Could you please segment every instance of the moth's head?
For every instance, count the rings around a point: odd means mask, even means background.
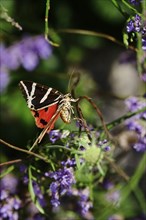
[[[66,93],[68,94],[64,95],[64,99],[67,101],[72,102],[77,102],[78,100],[79,99],[74,99],[70,93]]]

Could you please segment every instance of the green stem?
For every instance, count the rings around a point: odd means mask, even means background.
[[[132,190],[135,195],[138,201],[141,206],[142,209],[145,210],[144,205],[145,204],[146,204],[144,200],[145,200],[144,197],[140,197],[140,195],[137,190],[138,189],[139,191],[138,185],[139,181],[144,173],[145,172],[146,164],[145,165],[146,159],[146,154],[145,152],[134,174],[131,178],[129,182],[127,184],[121,191],[122,198],[121,203],[124,202],[131,192]]]
[[[49,29],[48,26],[48,18],[50,7],[50,0],[48,0],[46,1],[46,5],[45,18],[45,39],[48,40]]]
[[[46,4],[45,19],[45,39],[53,46],[57,47],[60,46],[56,43],[55,43],[48,39],[49,34],[49,30],[48,19],[50,8],[50,0],[46,0]]]
[[[129,118],[133,117],[133,116],[145,111],[146,109],[146,107],[143,108],[135,112],[129,112],[123,116],[122,116],[115,120],[111,122],[106,125],[108,129],[111,129],[117,125],[121,124],[122,122]]]

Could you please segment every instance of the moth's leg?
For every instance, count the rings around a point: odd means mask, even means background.
[[[55,114],[51,119],[46,126],[42,131],[35,141],[31,148],[30,147],[29,151],[33,151],[32,150],[35,146],[36,145],[41,142],[41,141],[46,133],[46,132],[50,132],[52,125],[54,124],[60,113],[60,109],[61,111],[60,107]]]
[[[77,113],[81,122],[82,122],[83,127],[84,127],[90,141],[91,141],[90,131],[89,130],[85,119],[84,119],[82,111],[78,103],[76,103],[76,107]],[[81,131],[81,125],[79,125],[79,134]]]
[[[86,99],[93,107],[96,111],[101,121],[103,127],[106,133],[108,139],[112,139],[112,136],[109,132],[106,126],[106,123],[105,123],[101,112],[94,102],[93,103],[92,99],[87,96],[80,96],[78,101],[79,103],[82,99]]]
[[[40,143],[47,131],[49,133],[52,128],[51,128],[53,124],[54,124],[58,117],[60,113],[60,110],[59,112],[55,114],[51,120],[46,126],[40,134],[38,138],[38,143]]]

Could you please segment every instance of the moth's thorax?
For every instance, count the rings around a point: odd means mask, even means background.
[[[73,99],[71,96],[71,94],[67,94],[63,96],[63,98],[60,102],[61,106],[59,107],[61,107],[60,116],[65,123],[70,123],[71,121],[71,114],[74,113],[73,106],[72,107],[71,102],[75,102],[79,99]]]

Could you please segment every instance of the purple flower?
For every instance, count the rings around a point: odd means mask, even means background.
[[[129,97],[131,98],[127,98],[125,101],[126,106],[128,107],[129,111],[133,112],[143,108],[144,107],[146,107],[146,104],[145,99],[139,99],[136,97]]]
[[[85,190],[81,190],[79,193],[79,199],[78,203],[81,209],[81,212],[82,216],[86,216],[86,215],[88,212],[91,207],[92,209],[93,204],[92,203],[89,199],[89,190],[87,189],[83,189]]]
[[[58,183],[54,182],[52,182],[50,186],[51,196],[51,202],[52,206],[56,208],[57,207],[60,205],[59,188]]]
[[[141,152],[146,151],[146,131],[145,126],[141,126],[143,125],[138,123],[140,122],[131,119],[131,121],[130,119],[127,123],[126,121],[126,125],[128,129],[136,132],[138,137],[138,142],[133,145],[133,147],[136,151]]]
[[[38,213],[37,213],[32,217],[34,218],[29,220],[45,220],[46,219],[42,214]]]
[[[6,67],[10,70],[17,70],[15,69],[19,68],[20,64],[21,53],[19,43],[17,43],[7,48],[5,54],[3,55],[7,57],[5,57],[6,61]]]
[[[67,161],[63,161],[62,160],[61,165],[68,167],[72,167],[76,165],[76,161],[75,158],[68,158]]]
[[[31,71],[34,69],[35,69],[39,62],[39,59],[37,54],[34,49],[34,43],[32,38],[24,38],[21,42],[20,40],[19,46],[20,54],[21,52],[20,59],[20,63],[26,70]]]
[[[0,57],[1,65],[5,68],[9,70],[13,70],[19,68],[21,64],[26,70],[31,71],[38,65],[39,61],[40,58],[45,59],[46,59],[50,56],[52,51],[50,46],[43,36],[39,36],[35,37],[25,37],[20,41],[7,48],[2,44],[0,46],[0,52],[1,56]]]
[[[101,148],[105,151],[110,151],[111,147],[106,139],[102,140],[99,141],[97,146]]]
[[[136,35],[133,33],[141,33],[142,39],[142,49],[145,50],[146,50],[146,28],[144,23],[142,23],[142,21],[140,20],[142,20],[140,16],[136,14],[134,18],[133,16],[132,19],[127,22],[126,29],[128,33],[132,33],[131,32],[135,35],[131,36],[133,37]]]
[[[106,152],[111,150],[111,147],[107,145],[107,146],[104,147],[104,151],[106,151]]]
[[[141,78],[145,83],[146,81],[146,73],[145,73],[143,74],[142,74]]]
[[[61,138],[61,134],[60,130],[51,130],[49,133],[49,137],[50,141],[54,144],[55,142]]]
[[[25,51],[23,55],[22,53],[21,59],[21,63],[24,68],[28,71],[31,71],[35,69],[39,62],[38,56],[33,52],[31,51]]]
[[[140,137],[138,141],[138,143],[134,144],[133,148],[137,151],[140,152],[145,152],[146,150],[146,135],[145,133],[144,137]]]
[[[108,190],[110,190],[114,188],[114,184],[110,181],[109,180],[105,180],[103,183],[104,188]]]
[[[69,193],[69,196],[74,196],[78,198],[77,205],[78,205],[78,209],[77,211],[85,218],[87,217],[88,220],[88,218],[87,216],[90,216],[90,219],[93,219],[93,215],[92,217],[89,213],[89,208],[90,210],[93,206],[93,204],[89,197],[89,195],[90,193],[88,188],[84,188],[86,189],[79,189],[81,190],[75,189],[71,189]]]
[[[33,186],[34,192],[41,206],[44,207],[46,204],[44,197],[39,186],[37,182],[33,181]]]
[[[142,40],[142,48],[145,52],[146,48],[146,37],[143,37]],[[145,34],[146,36],[146,33]]]
[[[47,176],[55,180],[55,181],[52,182],[50,186],[51,197],[51,203],[54,207],[58,207],[56,206],[60,205],[59,197],[63,195],[69,191],[70,191],[71,188],[74,183],[75,185],[75,179],[74,177],[72,168],[68,168],[64,167],[63,169],[59,169],[58,171],[45,173],[45,176]]]
[[[138,122],[134,120],[129,120],[131,121],[126,122],[127,128],[130,130],[134,131],[139,134],[141,134],[143,129],[143,128]]]
[[[123,220],[123,216],[118,214],[115,214],[111,216],[107,219],[110,220]],[[134,220],[134,219],[133,218],[133,220]]]
[[[9,174],[5,176],[1,179],[1,188],[2,188],[11,192],[11,193],[15,193],[17,189],[18,181],[18,180],[14,175],[10,174]]]
[[[133,147],[136,151],[141,152],[146,151],[146,132],[145,125],[146,115],[146,111],[140,113],[132,118],[125,121],[125,125],[126,125],[128,129],[134,131],[137,135],[138,139],[137,143],[133,144]],[[146,106],[145,98],[143,98],[139,99],[135,97],[132,97],[128,99],[127,98],[126,102],[125,102],[128,107],[131,112],[132,110],[132,112],[140,109]]]
[[[134,5],[139,5],[140,4],[142,0],[129,0],[130,3]]]
[[[0,69],[0,92],[1,94],[4,90],[5,92],[5,90],[8,85],[10,80],[8,70],[3,66],[1,66]]]
[[[115,204],[118,203],[119,203],[120,197],[120,192],[118,190],[112,191],[114,190],[110,190],[106,195],[106,200],[110,202]]]
[[[42,35],[37,37],[32,38],[30,37],[26,37],[19,43],[21,54],[20,59],[21,59],[20,61],[22,65],[26,70],[31,71],[38,65],[39,61],[39,57],[43,59],[45,59],[49,57],[51,53],[51,48],[49,44]]]
[[[7,190],[2,190],[1,188],[0,193],[0,199],[1,201],[7,198],[9,195]]]
[[[52,51],[51,52],[51,48],[49,44],[45,39],[44,36],[40,35],[42,36],[38,36],[35,40],[35,45],[34,50],[36,51],[40,58],[45,59],[46,59],[50,56]]]
[[[0,219],[14,220],[18,220],[19,218],[19,214],[18,212],[21,207],[22,201],[15,195],[11,194],[7,191],[4,189],[2,189],[0,193],[2,195],[3,195],[0,200]]]
[[[127,24],[126,28],[128,33],[133,32],[140,32],[142,28],[141,21],[141,17],[140,16],[136,14],[135,17],[132,18]]]
[[[145,111],[141,113],[141,118],[145,120],[146,120],[146,111]]]
[[[134,24],[133,20],[130,20],[127,24],[126,28],[128,33],[129,33],[135,30],[134,28]]]

